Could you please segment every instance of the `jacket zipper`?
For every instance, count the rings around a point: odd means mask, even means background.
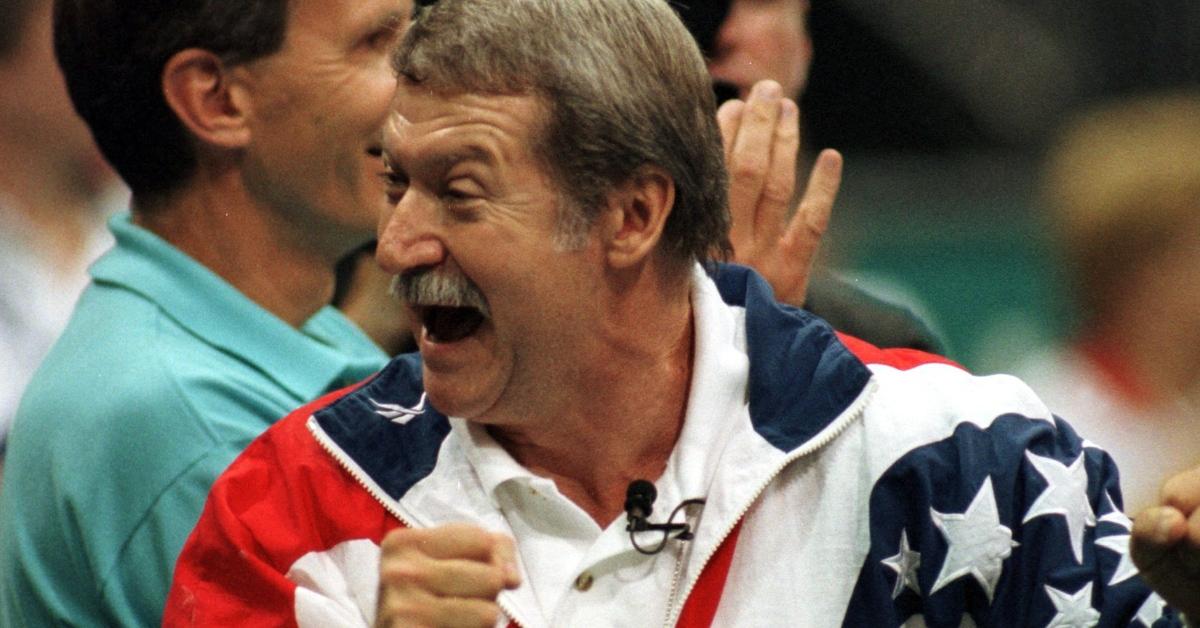
[[[673,628],[687,600],[711,559],[766,489],[785,469],[798,459],[812,454],[826,446],[862,416],[868,399],[876,390],[876,379],[872,377],[858,398],[820,434],[791,452],[757,488],[738,514],[721,534],[719,540],[703,558],[698,569],[682,591],[680,596],[679,582],[683,571],[684,559],[677,560],[670,593],[668,611],[664,627]]]
[[[393,504],[393,500],[385,494],[381,490],[374,482],[368,480],[341,450],[328,437],[319,427],[314,417],[310,417],[307,423],[307,427],[321,448],[327,453],[365,490],[389,513],[398,519],[405,528],[416,528],[409,519],[405,518]],[[498,598],[496,602],[509,620],[508,626],[515,626],[519,628],[523,625],[517,620],[511,608]]]
[[[319,427],[314,416],[310,417],[307,423],[307,427],[320,446],[365,490],[391,514],[399,520],[405,527],[414,528],[410,520],[406,519],[392,504],[392,500],[373,482],[368,480],[365,476]]]

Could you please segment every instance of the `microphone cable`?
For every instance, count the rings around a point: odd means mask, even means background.
[[[675,507],[665,523],[652,523],[648,521],[654,502],[657,497],[657,491],[653,483],[643,479],[632,481],[628,486],[625,507],[628,522],[626,528],[629,533],[631,543],[638,552],[647,555],[657,554],[663,550],[668,540],[672,539],[683,541],[691,540],[695,535],[686,520],[686,512],[682,522],[676,523],[675,518],[686,508],[705,504],[705,499],[697,498],[684,500]],[[637,534],[643,532],[662,532],[662,538],[655,544],[645,547],[637,541]]]

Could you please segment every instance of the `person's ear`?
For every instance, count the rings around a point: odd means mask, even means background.
[[[626,269],[640,264],[655,252],[675,201],[675,184],[673,178],[661,167],[650,165],[640,168],[624,182],[609,193],[605,215],[605,253],[608,264],[615,269]]]
[[[250,140],[250,128],[247,123],[248,95],[243,88],[232,80],[229,68],[212,52],[193,48],[178,52],[169,59],[163,68],[162,83],[166,102],[186,129],[201,142],[227,148],[237,148],[245,145]]]

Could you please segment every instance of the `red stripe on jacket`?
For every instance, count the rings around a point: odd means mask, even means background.
[[[904,348],[893,348],[883,349],[858,338],[836,331],[837,338],[861,361],[866,364],[878,364],[890,366],[902,370],[906,370],[927,364],[943,364],[966,370],[959,364],[945,357],[914,349]]]

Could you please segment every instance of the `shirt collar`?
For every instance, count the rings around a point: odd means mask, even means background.
[[[364,333],[332,307],[323,307],[298,330],[256,304],[219,276],[153,233],[134,224],[128,211],[114,216],[108,223],[118,244],[94,264],[90,272],[96,284],[105,284],[134,292],[155,303],[164,314],[205,342],[256,366],[266,375],[298,397],[308,399],[331,389],[353,383],[371,374],[386,362],[386,356]]]
[[[464,454],[479,480],[481,486],[495,507],[499,507],[500,501],[498,493],[510,486],[530,486],[544,490],[553,486],[553,481],[535,475],[519,463],[493,438],[488,434],[485,426],[460,418],[450,418],[450,423],[452,431],[462,444]]]

